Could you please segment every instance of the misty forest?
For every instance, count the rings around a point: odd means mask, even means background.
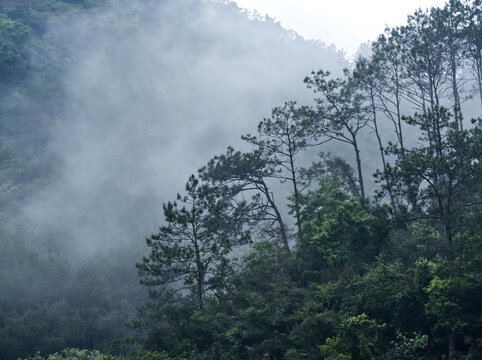
[[[480,0],[451,0],[442,7],[414,11],[402,25],[387,29],[371,42],[362,45],[351,60],[333,45],[306,39],[269,17],[242,10],[229,0],[0,0],[0,360],[172,360],[285,359],[289,360],[442,359],[482,359],[482,33]]]

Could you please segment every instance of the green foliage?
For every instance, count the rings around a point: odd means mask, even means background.
[[[114,356],[105,354],[97,350],[91,350],[75,348],[66,348],[61,351],[44,356],[39,352],[34,356],[23,360],[189,360],[185,357],[170,357],[166,352],[150,351],[145,351],[138,354],[134,354],[127,356]],[[189,358],[190,360],[194,360],[194,358]]]
[[[476,329],[482,327],[482,322],[479,311],[482,302],[479,295],[482,290],[482,276],[476,267],[480,266],[480,251],[476,251],[474,255],[462,262],[460,257],[455,260],[455,264],[451,265],[446,260],[439,256],[428,264],[428,270],[431,276],[431,280],[424,289],[427,294],[428,298],[425,304],[425,311],[427,315],[434,323],[432,329],[433,335],[442,337],[441,343],[444,335],[448,333],[461,334],[475,334]],[[473,347],[477,347],[480,352],[480,347],[477,343],[476,339],[469,337],[464,341]]]
[[[329,266],[337,267],[351,259],[355,253],[361,255],[364,248],[368,246],[373,236],[370,225],[373,219],[366,211],[359,202],[355,200],[334,203],[335,208],[330,217],[320,224],[313,224],[313,231],[312,244],[317,248],[319,253]]]
[[[299,232],[293,253],[280,251],[279,244],[265,237],[249,249],[240,268],[231,274],[231,287],[221,295],[208,297],[207,306],[184,316],[191,323],[164,329],[164,333],[177,330],[181,346],[178,354],[193,348],[206,358],[287,359],[354,359],[435,358],[479,355],[480,339],[479,282],[480,225],[480,120],[465,130],[461,107],[462,85],[458,75],[469,59],[467,34],[461,29],[474,21],[475,13],[460,2],[454,0],[443,9],[421,10],[409,17],[407,26],[388,30],[374,43],[372,59],[359,59],[352,74],[347,70],[343,79],[330,77],[330,72],[319,70],[304,81],[317,95],[315,108],[296,108],[293,101],[273,110],[272,118],[263,120],[258,127],[259,136],[244,136],[255,147],[251,152],[241,153],[229,148],[227,154],[214,157],[201,172],[201,176],[215,187],[237,197],[252,191],[251,224],[266,221],[276,224],[284,247],[289,250],[286,224],[280,213],[267,179],[293,183],[290,208]],[[375,202],[366,196],[362,171],[362,135],[366,126],[372,127],[376,134],[383,167],[377,174],[381,188]],[[352,148],[356,165],[357,174],[343,158],[322,155],[322,161],[307,169],[297,169],[297,157],[309,144],[316,145],[333,139]],[[409,148],[404,132],[407,127],[417,128],[421,136],[416,147]],[[304,192],[297,187],[314,179],[321,180],[319,188]],[[382,138],[386,121],[396,134],[396,142]],[[402,116],[407,103],[420,111],[412,116]],[[384,204],[382,189],[389,195],[390,205]],[[173,347],[160,342],[159,349]],[[440,347],[449,342],[448,352]]]
[[[344,315],[341,310],[343,306],[343,299],[347,296],[346,289],[346,283],[340,280],[336,282],[326,282],[315,289],[296,310],[293,316],[294,324],[290,336],[293,342],[293,347],[288,351],[294,358],[315,359],[319,358],[319,348],[328,339],[336,336],[338,326],[341,322]]]
[[[452,120],[446,109],[440,108],[434,114],[432,112],[407,119],[409,123],[418,125],[423,133],[421,139],[430,145],[412,150],[387,170],[387,174],[391,179],[398,194],[409,200],[412,206],[411,210],[415,218],[430,219],[432,223],[442,228],[444,241],[440,246],[449,251],[457,239],[456,229],[466,221],[466,216],[474,211],[480,211],[480,203],[479,194],[476,190],[480,183],[479,179],[481,166],[478,160],[482,156],[480,123],[474,121],[474,127],[467,131],[458,131],[456,122]],[[412,184],[418,184],[415,188]]]
[[[28,58],[29,44],[32,38],[32,31],[29,27],[24,25],[20,22],[10,19],[5,15],[0,13],[0,82],[21,78],[26,72],[28,65]]]
[[[388,351],[384,356],[383,359],[390,360],[405,360],[418,359],[422,360],[427,358],[423,355],[424,351],[428,344],[428,336],[417,333],[413,333],[411,338],[398,332],[396,341],[392,342],[393,348]]]
[[[317,104],[317,108],[315,113],[317,118],[315,125],[317,129],[317,133],[327,141],[334,140],[351,146],[354,152],[356,162],[358,181],[358,191],[361,198],[365,199],[365,189],[362,171],[359,142],[359,136],[361,131],[368,123],[367,109],[363,101],[363,97],[354,84],[351,78],[342,79],[338,78],[331,80],[329,71],[320,70],[316,72],[312,72],[310,77],[306,77],[303,82],[319,96],[315,100]],[[347,70],[344,75],[348,75]]]
[[[234,247],[245,244],[249,239],[249,234],[243,229],[245,209],[241,202],[235,208],[230,197],[226,198],[216,189],[210,187],[206,184],[200,184],[198,179],[192,175],[186,184],[186,195],[177,197],[177,201],[164,204],[164,213],[166,225],[160,227],[159,232],[147,239],[147,244],[151,249],[151,253],[148,257],[144,257],[142,263],[137,264],[142,283],[154,288],[158,287],[162,291],[169,291],[171,285],[185,285],[181,289],[186,290],[192,299],[196,299],[198,307],[202,308],[206,296],[214,292],[221,292],[223,284],[230,272],[230,260],[229,256]]]
[[[324,344],[320,346],[320,352],[324,359],[375,359],[379,353],[378,346],[379,348],[378,334],[384,326],[378,324],[373,320],[369,319],[366,314],[359,315],[345,318],[339,328],[337,338],[327,338]]]
[[[418,278],[414,269],[403,264],[399,261],[389,262],[383,259],[379,259],[360,279],[354,280],[350,286],[349,291],[355,294],[352,300],[359,310],[366,313],[381,323],[387,324],[387,328],[391,331],[398,329],[403,331],[424,329],[424,304],[425,298],[423,290],[424,282]]]
[[[302,178],[302,172],[298,162],[300,153],[308,148],[316,145],[315,140],[317,136],[315,131],[313,115],[308,107],[297,107],[296,102],[286,102],[283,107],[273,108],[271,118],[265,119],[258,124],[258,129],[259,137],[253,136],[249,134],[242,137],[246,141],[255,146],[257,151],[270,161],[273,165],[275,170],[273,177],[280,179],[283,182],[287,181],[291,184],[293,207],[297,223],[299,241],[303,242],[302,220],[300,212],[300,197],[302,190],[307,187]]]
[[[246,193],[251,195],[250,203],[247,204],[249,212],[248,224],[252,225],[263,232],[265,236],[274,237],[283,244],[285,250],[289,252],[289,248],[287,230],[282,216],[268,182],[270,178],[276,177],[278,172],[276,159],[271,158],[264,153],[259,148],[247,153],[243,153],[239,151],[235,151],[232,147],[228,147],[226,154],[219,155],[210,160],[207,165],[199,170],[201,178],[233,196],[243,195]]]
[[[136,356],[132,356],[126,357],[126,359],[133,360],[186,360],[191,359],[195,360],[194,356],[190,358],[177,356],[175,357],[170,357],[166,352],[148,351]]]
[[[338,338],[329,338],[325,340],[325,344],[320,346],[320,352],[323,359],[330,360],[351,360],[352,356],[346,353],[342,353],[344,348],[342,344],[342,340]]]
[[[56,353],[49,355],[45,358],[38,354],[31,360],[63,360],[61,359],[70,360],[114,360],[113,356],[103,354],[97,350],[89,350],[73,348],[69,348],[61,351],[60,353]]]
[[[389,223],[387,214],[383,207],[376,206],[368,207],[360,202],[359,198],[353,198],[339,188],[336,182],[330,181],[325,181],[320,184],[320,188],[315,191],[308,192],[302,199],[302,215],[305,219],[305,231],[311,240],[298,244],[298,255],[306,271],[318,271],[327,267],[340,269],[345,266],[349,266],[359,270],[362,264],[372,261],[374,257],[383,247],[387,240]]]

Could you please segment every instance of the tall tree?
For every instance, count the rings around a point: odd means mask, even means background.
[[[444,72],[446,63],[446,51],[441,43],[441,36],[438,32],[434,31],[429,14],[419,9],[412,15],[408,16],[408,25],[401,27],[401,31],[403,38],[403,45],[404,75],[410,80],[404,88],[406,93],[405,97],[411,99],[413,103],[418,103],[417,110],[424,112],[430,112],[434,113],[441,105],[441,100],[445,96],[447,83],[447,79]]]
[[[380,96],[378,95],[383,93],[379,86],[377,79],[381,76],[377,58],[370,60],[361,57],[357,59],[353,73],[353,78],[356,83],[364,93],[368,103],[371,113],[369,125],[373,130],[376,136],[380,153],[384,174],[386,171],[388,164],[385,154],[385,147],[382,141],[381,132],[379,128],[378,119],[379,109],[384,107],[380,103],[384,104],[383,97],[379,102]],[[391,188],[390,178],[385,178],[387,192],[388,192],[392,206],[395,207],[395,202]],[[397,135],[399,134],[400,147],[403,148],[403,143],[400,128],[400,132],[396,131]],[[398,130],[397,126],[394,127]]]
[[[269,179],[277,175],[276,164],[272,162],[272,159],[266,158],[262,152],[258,149],[251,152],[244,153],[229,147],[226,153],[212,158],[204,168],[200,169],[200,174],[202,178],[213,183],[217,187],[226,188],[234,196],[239,195],[243,197],[245,193],[251,194],[251,202],[249,206],[250,212],[250,218],[259,224],[264,224],[263,229],[270,233],[274,231],[287,252],[290,251],[288,242],[287,229],[281,213],[276,203],[274,195],[269,184]]]
[[[286,102],[283,107],[278,107],[273,109],[271,118],[266,118],[258,124],[258,132],[259,136],[245,135],[243,139],[254,145],[259,152],[263,154],[263,157],[270,159],[271,163],[275,166],[276,170],[271,176],[275,177],[284,182],[291,182],[293,193],[294,208],[298,232],[298,240],[303,242],[302,223],[300,211],[300,193],[308,186],[302,179],[300,172],[302,169],[299,163],[299,156],[302,151],[309,147],[318,144],[315,141],[316,132],[312,125],[313,117],[309,108],[305,107],[297,108],[295,102]]]
[[[462,32],[466,21],[465,16],[464,6],[462,2],[458,0],[451,0],[442,8],[431,8],[430,17],[431,30],[438,34],[439,43],[445,54],[445,72],[448,76],[451,89],[451,96],[453,99],[453,111],[455,119],[459,125],[459,129],[463,130],[463,117],[462,113],[460,93],[463,82],[461,78],[460,73],[463,57],[463,43]]]
[[[368,124],[368,110],[364,104],[363,97],[359,92],[351,79],[343,80],[339,78],[335,79],[328,79],[330,73],[326,71],[320,70],[317,72],[312,72],[311,77],[306,77],[304,81],[319,97],[315,98],[317,105],[317,111],[313,113],[315,117],[314,125],[319,135],[329,140],[334,140],[351,145],[355,154],[358,176],[358,183],[360,190],[360,198],[365,199],[365,192],[359,143],[358,138],[360,131]]]
[[[222,276],[229,270],[230,264],[229,256],[234,246],[246,243],[249,235],[243,230],[244,220],[244,206],[234,206],[225,196],[216,189],[200,183],[198,179],[192,174],[186,185],[186,195],[182,196],[178,194],[177,201],[169,202],[163,206],[166,225],[159,227],[159,232],[146,239],[151,251],[137,266],[142,283],[150,287],[153,297],[157,291],[182,291],[194,300],[198,308],[202,308],[207,295],[215,291],[220,291],[223,280]]]
[[[479,93],[481,106],[482,108],[482,41],[481,10],[481,0],[473,0],[472,5],[466,5],[465,10],[467,22],[464,32],[466,42],[465,55],[469,62],[471,72],[476,83],[476,88]]]
[[[473,129],[457,132],[458,123],[450,117],[449,111],[443,108],[437,113],[416,114],[406,120],[418,126],[422,133],[420,140],[424,141],[426,145],[412,149],[406,159],[397,162],[393,170],[394,180],[400,185],[407,180],[406,174],[410,175],[410,181],[418,184],[418,196],[422,201],[418,209],[414,209],[421,217],[438,221],[444,229],[447,248],[451,247],[454,237],[454,231],[460,227],[460,223],[464,218],[463,214],[476,208],[480,208],[481,200],[477,198],[475,189],[478,185],[480,178],[481,165],[479,160],[482,156],[482,131],[479,123],[475,123]],[[433,145],[427,145],[428,138],[433,138],[439,140]],[[434,121],[441,125],[437,127],[433,126]],[[439,117],[436,121],[432,120],[435,116]]]
[[[403,37],[399,28],[391,29],[387,28],[384,33],[372,44],[372,67],[375,66],[376,72],[374,88],[376,97],[378,99],[379,111],[393,123],[393,128],[396,135],[398,143],[401,149],[400,156],[404,157],[405,146],[402,125],[402,101],[404,98],[404,91],[406,80],[403,72],[404,68],[402,51],[403,47]],[[408,100],[409,104],[412,100],[409,96]]]

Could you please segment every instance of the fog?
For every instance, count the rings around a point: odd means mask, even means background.
[[[51,149],[61,160],[61,173],[53,183],[30,198],[23,210],[30,239],[39,252],[54,251],[60,255],[75,258],[101,253],[107,254],[117,249],[140,249],[145,236],[156,230],[162,219],[162,202],[174,199],[177,192],[182,192],[186,178],[216,154],[224,151],[228,145],[240,146],[240,135],[255,131],[258,121],[270,114],[270,109],[289,99],[309,103],[313,96],[303,83],[303,77],[319,67],[339,71],[347,64],[342,54],[319,43],[306,41],[273,22],[249,18],[235,5],[192,0],[181,1],[112,2],[108,8],[96,15],[77,13],[51,19],[48,23],[51,40],[67,53],[70,60],[63,80],[67,93],[63,111],[54,130],[54,144]]]
[[[445,331],[437,331],[439,322],[446,324],[445,313],[432,301],[446,284],[462,284],[469,295],[480,290],[463,279],[477,277],[475,251],[461,252],[451,262],[462,265],[454,274],[445,272],[453,250],[476,248],[478,226],[470,198],[478,186],[476,134],[467,134],[467,153],[447,140],[447,156],[429,156],[434,147],[419,138],[425,133],[405,119],[402,129],[408,162],[400,166],[398,153],[389,149],[399,143],[390,114],[395,89],[387,78],[376,75],[378,102],[377,125],[393,171],[394,190],[401,190],[393,207],[377,206],[391,200],[372,197],[383,184],[375,184],[373,173],[383,166],[372,122],[356,133],[367,202],[357,202],[322,184],[321,193],[307,194],[303,207],[304,237],[296,233],[295,215],[288,205],[292,184],[274,177],[267,180],[288,231],[294,258],[267,243],[237,247],[225,255],[226,239],[212,246],[204,241],[200,250],[211,250],[216,256],[198,260],[195,279],[193,270],[171,268],[171,257],[185,267],[190,262],[170,251],[151,254],[152,263],[143,257],[151,252],[145,241],[163,222],[163,204],[184,192],[186,179],[229,146],[246,151],[252,147],[241,139],[241,134],[256,134],[258,123],[287,101],[314,106],[329,122],[331,108],[320,93],[307,88],[302,79],[321,68],[342,77],[344,68],[356,65],[343,52],[320,41],[307,40],[268,17],[243,11],[229,0],[49,0],[0,1],[0,257],[0,360],[36,357],[69,348],[96,349],[116,357],[134,350],[163,350],[167,353],[134,352],[132,356],[198,356],[248,358],[321,355],[320,349],[358,352],[356,333],[345,334],[348,313],[370,324],[376,341],[380,323],[394,330],[384,334],[372,353],[390,358],[413,342],[413,353],[442,355],[436,345],[447,340]],[[439,103],[451,110],[456,101],[448,66],[454,64],[442,55],[447,42],[422,31],[428,42],[437,41],[437,50],[428,54],[441,60],[434,75],[419,65],[419,53],[400,68],[394,62],[381,62],[383,71],[394,65],[400,72],[401,115],[408,116],[425,110],[420,101],[435,75]],[[464,127],[481,112],[478,92],[468,57],[461,53],[457,79]],[[323,150],[356,166],[354,147],[339,138],[296,154],[296,167],[312,164]],[[460,210],[445,210],[425,186],[422,161],[426,159],[436,185],[444,178],[459,188],[455,197],[449,189],[445,204],[461,204]],[[312,320],[305,307],[334,290],[338,300],[321,311],[330,324]],[[463,342],[478,331],[472,324],[455,335],[456,346],[470,356],[477,341]],[[475,318],[478,307],[465,296],[454,300],[462,318]],[[417,31],[409,29],[401,57],[419,48]],[[391,284],[395,278],[397,294],[372,292],[374,283]],[[253,227],[252,240],[267,240],[269,235]],[[328,326],[313,341],[299,336],[300,332],[319,334],[320,326]],[[360,46],[358,54],[370,57],[370,43]],[[416,208],[410,209],[414,190],[421,196]],[[421,216],[419,221],[406,223],[406,215]],[[463,165],[439,168],[439,161]],[[156,266],[160,272],[160,286],[155,286]],[[385,303],[401,316],[389,316]],[[460,46],[468,46],[466,28]],[[443,129],[441,136],[450,136],[443,118]],[[413,281],[413,274],[423,274],[423,281]],[[418,258],[427,260],[422,273]],[[413,188],[404,182],[418,178]],[[253,256],[241,259],[248,249]],[[324,176],[337,176],[335,169]]]

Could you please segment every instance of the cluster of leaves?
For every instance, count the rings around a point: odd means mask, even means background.
[[[187,360],[187,358],[179,357],[170,357],[166,352],[144,352],[127,356],[116,354],[115,348],[112,347],[108,355],[97,350],[90,350],[74,348],[66,348],[61,351],[54,353],[44,357],[39,353],[25,360]]]

